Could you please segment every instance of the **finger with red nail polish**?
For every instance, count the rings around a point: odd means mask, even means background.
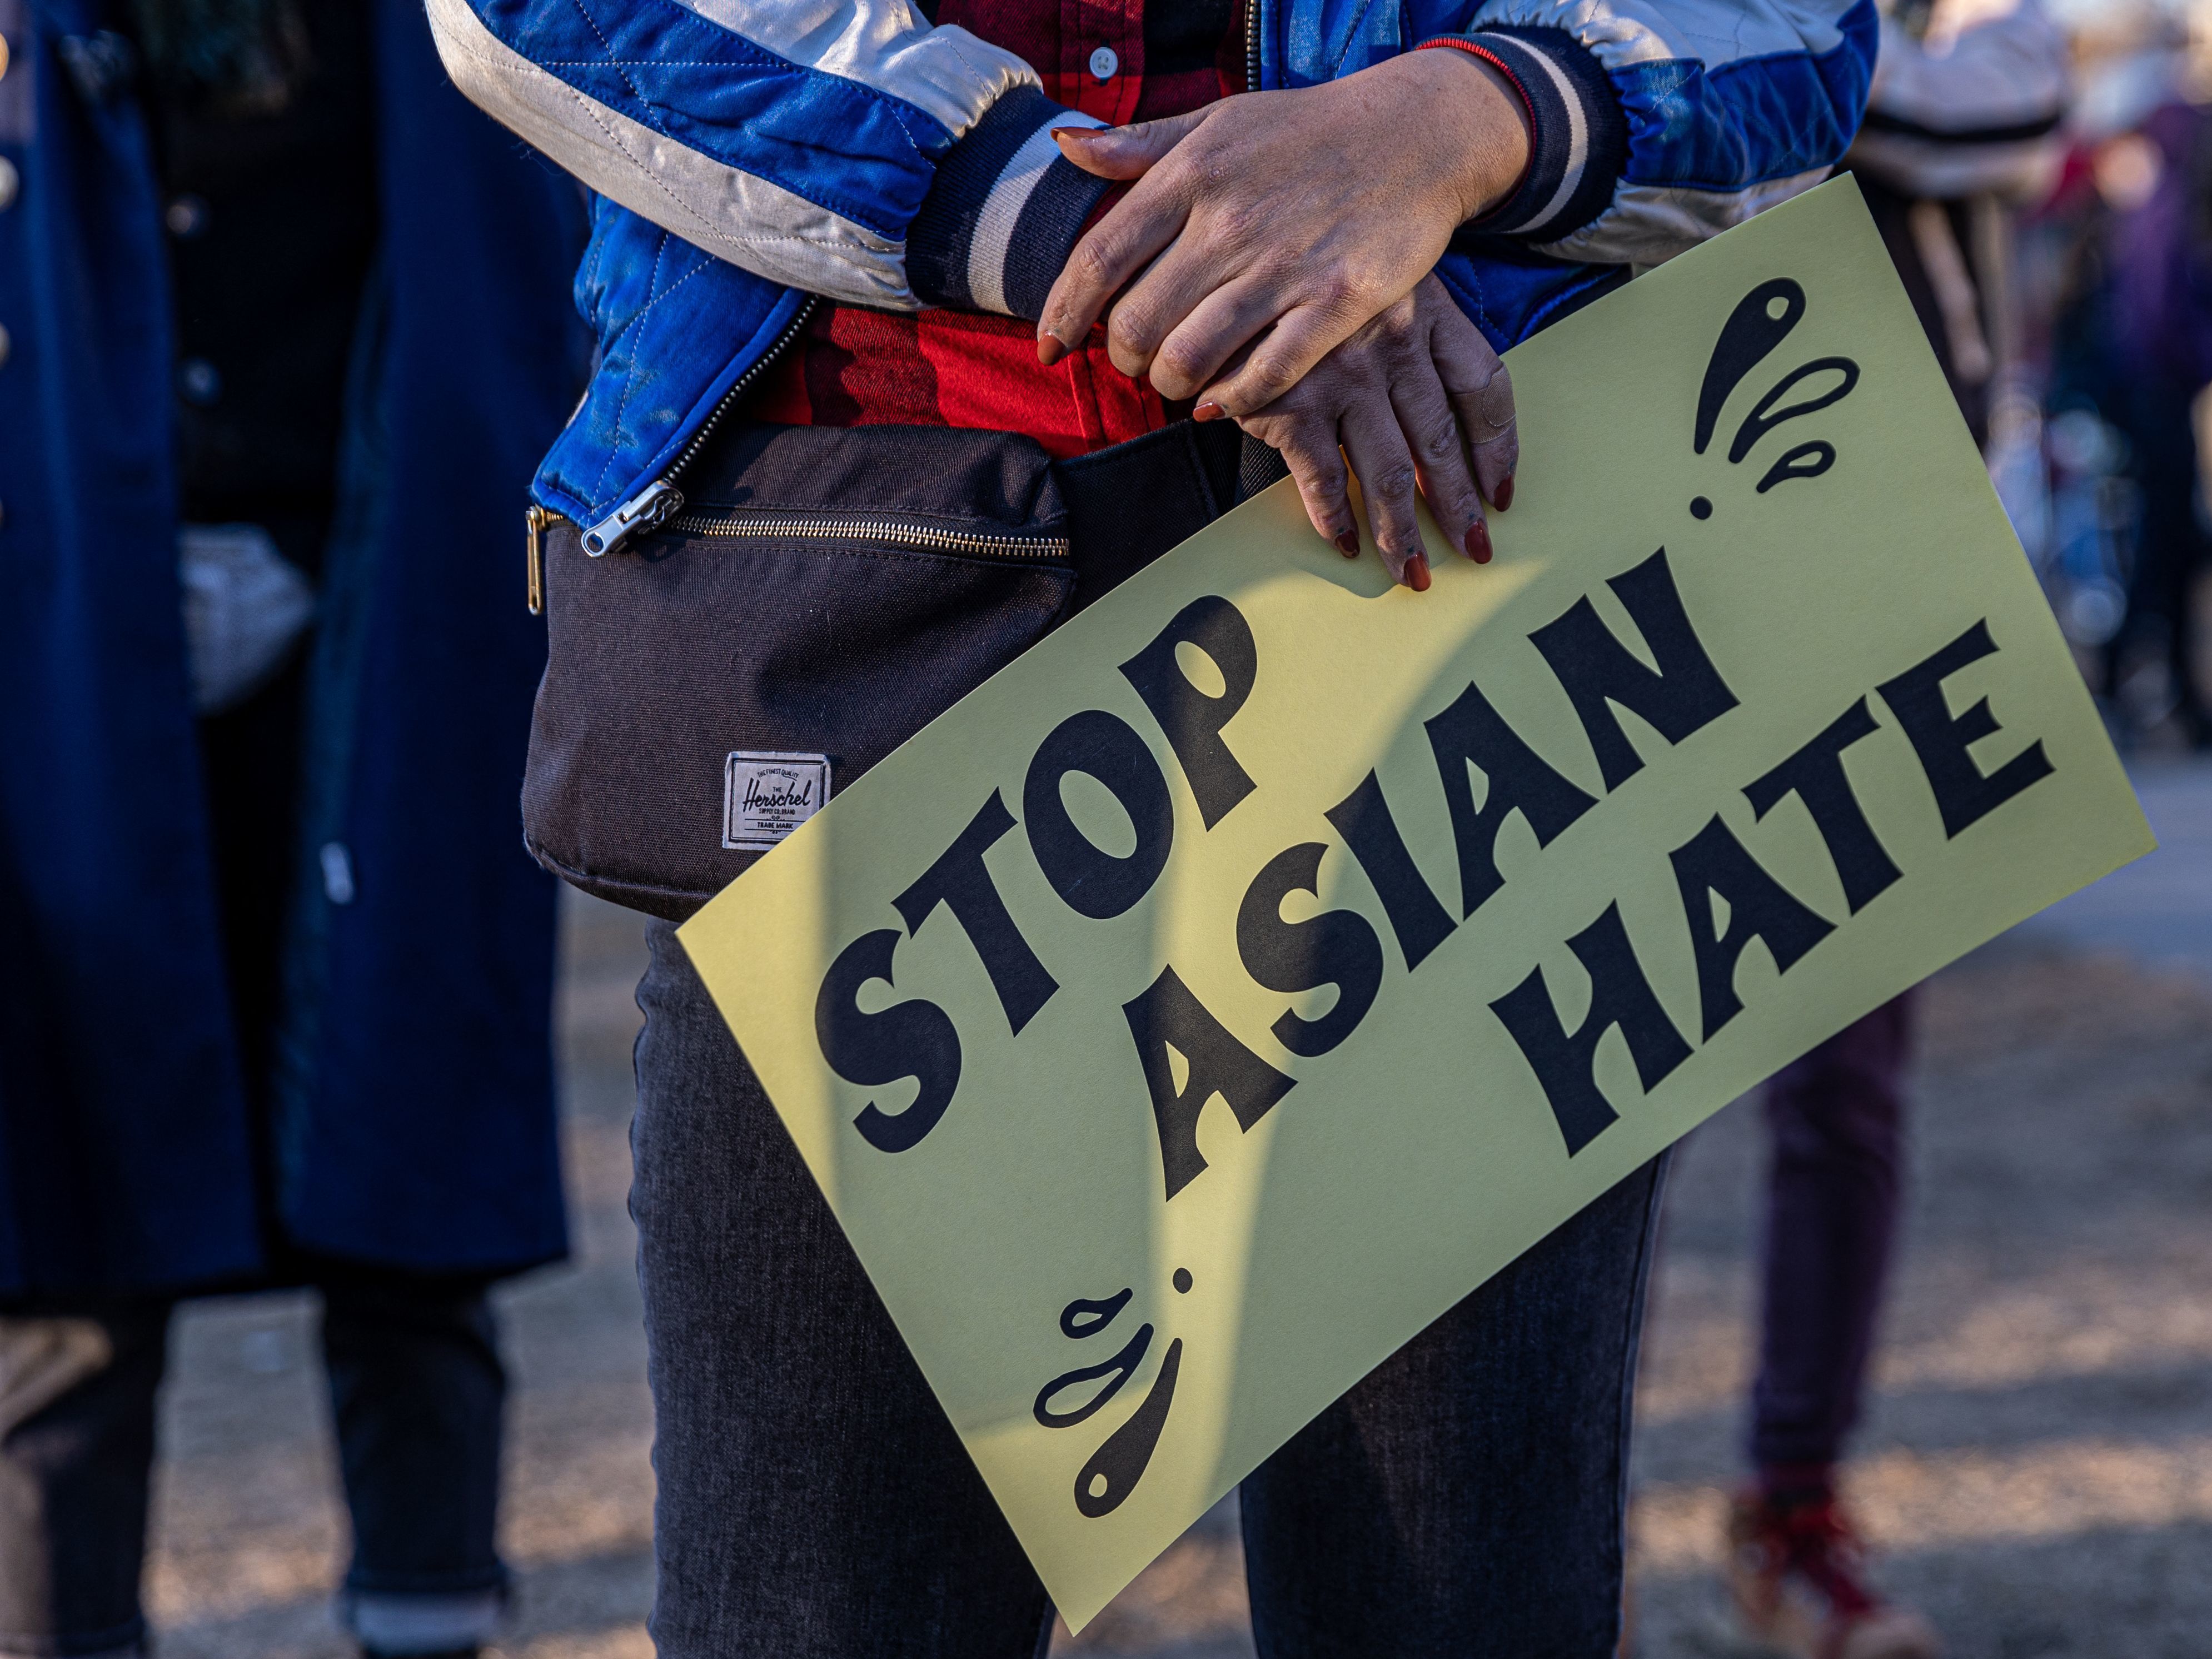
[[[1477,564],[1487,564],[1492,558],[1492,546],[1485,520],[1477,519],[1468,529],[1465,540],[1466,550],[1468,556]]]
[[[1408,559],[1426,553],[1417,512],[1419,468],[1386,385],[1370,383],[1346,404],[1337,422],[1345,456],[1361,486],[1363,508],[1370,536],[1389,572],[1402,582]]]
[[[1416,592],[1426,592],[1431,585],[1431,575],[1425,555],[1416,553],[1407,558],[1403,568],[1401,580],[1406,586]]]
[[[1334,544],[1346,558],[1357,558],[1360,551],[1360,543],[1357,533],[1346,530],[1334,538]]]

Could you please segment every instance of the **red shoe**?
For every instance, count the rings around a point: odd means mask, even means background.
[[[1885,1605],[1867,1586],[1863,1574],[1863,1547],[1832,1497],[1778,1506],[1756,1489],[1736,1498],[1730,1516],[1728,1579],[1737,1638],[1748,1650],[1786,1659],[1941,1659],[1942,1645],[1923,1620],[1912,1611]]]

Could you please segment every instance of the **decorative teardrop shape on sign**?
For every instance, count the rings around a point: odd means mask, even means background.
[[[1101,1300],[1077,1298],[1068,1304],[1060,1315],[1060,1326],[1065,1336],[1079,1340],[1097,1333],[1109,1326],[1133,1297],[1133,1288],[1126,1288],[1115,1296]]]
[[[1167,1419],[1176,1382],[1182,1342],[1180,1337],[1170,1342],[1159,1372],[1146,1400],[1124,1424],[1110,1436],[1078,1475],[1074,1490],[1075,1506],[1085,1518],[1101,1518],[1121,1504],[1144,1474]]]
[[[1826,472],[1834,464],[1838,453],[1832,444],[1817,439],[1791,448],[1772,464],[1756,486],[1757,493],[1762,494],[1780,483],[1794,479],[1815,477]]]
[[[1730,446],[1728,459],[1732,464],[1740,462],[1759,440],[1781,423],[1830,406],[1851,392],[1861,376],[1856,362],[1838,356],[1812,360],[1790,373],[1762,398],[1745,419]],[[1834,387],[1778,409],[1774,407],[1796,384],[1821,373],[1835,373],[1842,377]]]
[[[1808,301],[1800,283],[1784,276],[1770,280],[1753,289],[1738,303],[1721,332],[1708,364],[1698,402],[1694,447],[1695,453],[1705,453],[1727,398],[1741,381],[1778,345],[1804,315]]]
[[[1042,1427],[1056,1429],[1072,1426],[1086,1420],[1114,1398],[1143,1360],[1154,1333],[1154,1327],[1148,1322],[1139,1328],[1129,1343],[1111,1358],[1101,1363],[1063,1374],[1044,1386],[1033,1404],[1033,1416]],[[1058,1412],[1050,1407],[1054,1397],[1068,1388],[1110,1374],[1113,1379],[1081,1406],[1071,1412]]]

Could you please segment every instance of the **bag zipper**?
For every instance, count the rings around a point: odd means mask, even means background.
[[[876,514],[735,509],[723,512],[704,511],[685,512],[673,517],[666,526],[675,532],[718,538],[836,538],[868,541],[925,551],[987,557],[1066,561],[1071,554],[1066,537],[1005,535],[952,531],[920,520]]]
[[[526,508],[526,606],[529,614],[534,617],[542,615],[544,611],[543,536],[562,516],[532,502]]]

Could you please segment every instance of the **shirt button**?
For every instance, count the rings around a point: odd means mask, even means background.
[[[189,358],[180,363],[177,372],[177,384],[179,395],[189,404],[204,408],[212,405],[221,395],[222,379],[214,365],[201,358]]]
[[[10,207],[18,195],[20,185],[20,174],[15,164],[6,157],[0,155],[0,211]]]
[[[205,228],[209,216],[208,205],[204,199],[194,195],[186,194],[179,196],[168,204],[164,215],[164,222],[168,231],[179,240],[188,240],[197,236]]]
[[[1111,80],[1117,72],[1119,66],[1118,56],[1110,47],[1101,46],[1091,54],[1088,65],[1091,73],[1097,81],[1103,82]]]

